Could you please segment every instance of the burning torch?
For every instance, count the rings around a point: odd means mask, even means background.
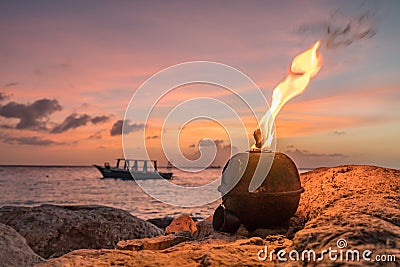
[[[273,131],[273,124],[277,115],[285,103],[294,97],[304,92],[311,79],[317,74],[321,66],[321,58],[317,51],[321,42],[317,41],[311,48],[299,54],[293,59],[288,75],[273,91],[271,107],[261,119],[258,128],[254,132],[255,143],[248,152],[236,154],[228,161],[223,171],[220,189],[223,203],[215,210],[213,218],[213,226],[216,231],[235,233],[242,223],[249,231],[259,228],[265,228],[288,225],[289,220],[296,212],[300,199],[300,195],[304,190],[301,185],[298,170],[294,162],[285,154],[268,150],[272,143]],[[271,168],[265,168],[266,162],[272,162]],[[261,179],[254,179],[261,174]],[[239,179],[234,178],[240,173]],[[242,162],[247,162],[245,167]]]

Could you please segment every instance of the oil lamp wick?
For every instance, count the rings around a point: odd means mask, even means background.
[[[262,135],[260,128],[258,128],[254,131],[253,136],[256,142],[255,146],[259,149],[261,149],[263,144]]]

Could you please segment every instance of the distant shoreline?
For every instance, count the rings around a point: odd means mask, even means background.
[[[41,168],[45,167],[50,168],[61,168],[70,167],[74,168],[87,167],[94,167],[91,165],[28,165],[30,164],[24,165],[12,165],[14,164],[2,165],[0,163],[0,167],[36,167]]]
[[[16,165],[10,164],[3,164],[5,165],[0,164],[0,167],[25,167],[46,168],[66,168],[66,167],[71,168],[94,167],[91,165],[32,165],[26,164],[20,165],[14,164]],[[307,168],[301,167],[303,168],[298,168],[298,170],[313,170],[316,168]],[[213,168],[206,168],[209,169],[222,169],[222,166],[221,168],[217,168],[211,167]],[[187,168],[196,169],[196,167],[184,167]],[[162,166],[158,168],[167,168],[166,166]]]

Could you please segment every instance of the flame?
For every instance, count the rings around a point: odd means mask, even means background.
[[[319,71],[322,65],[322,57],[316,53],[320,45],[320,41],[317,41],[314,45],[307,50],[299,54],[294,58],[289,72],[286,78],[274,89],[272,97],[272,103],[270,108],[262,118],[260,121],[260,128],[262,136],[262,141],[256,140],[258,144],[253,145],[252,148],[268,148],[271,146],[273,134],[273,123],[277,115],[283,106],[291,99],[298,95],[302,94],[305,90],[310,81]]]

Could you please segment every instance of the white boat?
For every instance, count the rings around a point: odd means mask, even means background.
[[[130,159],[118,158],[114,167],[111,167],[108,162],[104,163],[104,166],[92,165],[100,171],[104,178],[117,178],[130,180],[137,179],[171,179],[174,173],[170,172],[157,172],[157,160],[142,160]]]

